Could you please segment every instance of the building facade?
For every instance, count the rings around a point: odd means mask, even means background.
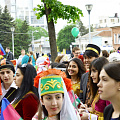
[[[35,14],[37,12],[33,11],[34,5],[33,7],[34,0],[2,0],[3,4],[2,5],[3,9],[6,4],[7,6],[7,7],[12,17],[15,19],[27,20],[27,22],[28,22],[30,26],[37,27],[41,27],[45,29],[46,30],[47,30],[47,26],[46,17],[44,16],[39,19],[38,20]]]

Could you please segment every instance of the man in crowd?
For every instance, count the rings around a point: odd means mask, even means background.
[[[78,58],[79,54],[80,56],[80,51],[79,47],[74,47],[72,50],[72,52],[74,56],[73,58]]]
[[[11,52],[9,47],[6,47],[6,52],[8,53],[6,59],[9,60],[13,60],[14,58],[13,53]]]
[[[84,56],[84,64],[85,64],[87,71],[88,69],[90,65],[90,64],[94,59],[99,57],[101,49],[100,51],[100,48],[96,45],[92,44],[88,44],[86,48],[85,52],[83,56]],[[79,97],[80,99],[84,104],[88,104],[89,102],[89,98],[88,97],[89,95],[87,94],[90,94],[90,89],[88,88],[90,88],[89,84],[88,77],[89,72],[88,71],[82,75],[80,85],[80,97]]]
[[[22,59],[25,55],[25,50],[23,48],[21,51],[21,55],[19,57],[17,61],[17,65],[21,63]]]
[[[9,102],[12,102],[14,99],[17,93],[18,88],[13,80],[13,77],[15,72],[14,65],[13,66],[12,62],[9,61],[4,59],[4,60],[1,61],[0,66],[0,78],[2,81],[0,91],[1,91],[0,96],[0,104],[1,106],[1,102],[4,97],[8,99]]]

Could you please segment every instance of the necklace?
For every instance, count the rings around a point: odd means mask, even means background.
[[[52,116],[48,116],[47,120],[58,120],[58,117],[55,115],[50,115]]]

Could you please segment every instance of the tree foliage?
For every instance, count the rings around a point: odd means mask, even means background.
[[[70,48],[70,46],[71,42],[75,42],[75,38],[72,36],[71,32],[72,28],[77,26],[79,29],[80,35],[82,36],[88,33],[89,32],[89,28],[87,28],[84,26],[83,25],[82,21],[80,20],[75,23],[77,24],[72,25],[68,25],[64,27],[64,28],[59,31],[57,39],[57,44],[58,48],[62,53],[63,49],[65,49],[69,50]],[[93,27],[91,25],[91,33],[93,31]]]
[[[47,37],[48,37],[48,33],[45,29],[41,27],[37,27],[29,26],[29,33],[32,33],[32,31],[37,31],[33,33],[35,34],[32,36],[34,36],[34,40],[40,39],[42,36]]]
[[[72,36],[71,31],[74,26],[75,28],[75,25],[68,25],[66,26],[62,29],[59,31],[57,39],[57,44],[58,48],[62,53],[63,49],[68,49],[66,50],[70,49],[70,46],[71,42],[75,42],[75,38]]]
[[[35,27],[29,26],[26,20],[24,21],[23,21],[20,19],[16,19],[15,22],[16,26],[15,31],[14,37],[15,35],[15,57],[19,58],[17,57],[20,55],[21,51],[21,49],[25,49],[26,52],[28,52],[28,47],[30,46],[32,39],[32,31],[36,31],[38,32],[34,32],[33,37],[34,35],[34,40],[42,38],[40,37],[42,36],[47,37],[48,35],[47,31],[44,29],[40,27]]]
[[[14,24],[13,19],[8,11],[7,7],[6,5],[4,9],[2,13],[1,11],[2,8],[0,8],[0,42],[2,45],[4,49],[9,46],[11,49],[12,47],[12,39],[11,28]]]
[[[49,39],[51,51],[51,56],[52,62],[54,61],[57,55],[57,50],[56,41],[55,30],[54,23],[57,23],[57,21],[60,17],[61,18],[64,20],[68,20],[69,22],[73,22],[71,21],[75,22],[75,21],[80,19],[80,15],[83,15],[81,10],[79,8],[72,6],[68,5],[64,5],[60,2],[56,0],[42,0],[40,1],[44,3],[40,5],[37,5],[37,8],[34,8],[34,11],[39,11],[36,14],[36,15],[38,19],[44,15],[46,15],[48,27]]]
[[[15,25],[14,39],[14,45],[15,53],[15,57],[18,58],[18,57],[21,53],[21,49],[25,49],[27,53],[29,45],[31,42],[31,38],[29,36],[29,32],[28,34],[29,28],[29,26],[26,20],[23,21],[19,19],[16,19],[15,21],[16,27]]]
[[[88,33],[89,33],[89,28],[87,28],[84,26],[83,25],[82,21],[80,19],[79,22],[78,20],[76,24],[79,26],[80,35],[82,36]],[[91,25],[91,32],[93,32],[93,27]]]
[[[77,22],[79,27],[80,35],[82,36],[88,33],[89,32],[89,28],[88,30],[85,26],[84,27],[82,21],[80,20],[81,21]]]

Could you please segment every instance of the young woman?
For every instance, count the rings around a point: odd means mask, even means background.
[[[120,63],[116,62],[117,63],[113,62],[115,63],[110,63],[104,66],[100,73],[100,80],[98,84],[99,89],[98,90],[99,95],[100,93],[100,98],[104,100],[108,100],[112,103],[106,107],[104,111],[104,120],[120,120]]]
[[[37,117],[37,113],[32,120],[42,120],[40,119],[47,120],[78,120],[81,118],[78,118],[76,114],[67,92],[65,84],[61,76],[65,77],[65,75],[63,71],[52,69],[50,69],[46,71],[42,71],[35,79],[34,84],[39,90],[39,95],[41,99],[41,104],[43,105],[39,107],[38,111],[38,115]],[[42,114],[43,112],[44,114],[44,115]]]
[[[24,120],[31,120],[34,115],[38,109],[39,101],[38,97],[36,96],[38,95],[36,90],[34,86],[33,85],[33,79],[34,79],[36,75],[36,71],[34,67],[32,65],[28,64],[24,64],[21,66],[20,64],[17,69],[15,79],[14,77],[16,85],[19,87],[19,90],[17,95],[15,99],[12,103],[13,106],[19,114]]]
[[[72,82],[73,88],[74,93],[78,96],[80,95],[80,80],[83,73],[85,73],[85,71],[86,71],[82,61],[81,60],[77,58],[73,58],[69,63],[66,71],[67,78],[70,78]]]
[[[89,112],[98,116],[98,120],[99,118],[103,119],[103,112],[105,107],[109,104],[111,103],[108,101],[102,100],[99,98],[98,89],[97,85],[100,80],[99,77],[100,72],[103,66],[108,63],[108,60],[104,57],[100,57],[98,58],[93,60],[90,65],[89,71],[89,75],[90,89],[90,95],[89,93],[90,97],[90,100],[88,102],[88,106],[92,106],[87,108],[86,108]],[[89,114],[85,116],[87,116],[88,119]]]

